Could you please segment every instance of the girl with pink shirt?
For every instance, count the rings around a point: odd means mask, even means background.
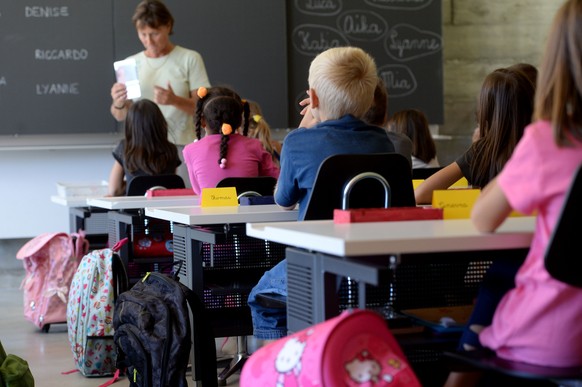
[[[495,311],[492,323],[480,332],[479,339],[482,345],[493,350],[500,358],[544,366],[565,367],[582,366],[582,288],[573,287],[555,279],[548,273],[544,265],[544,255],[552,232],[557,223],[566,193],[578,168],[582,163],[582,39],[582,0],[567,0],[559,10],[554,20],[540,72],[535,100],[534,122],[527,127],[513,154],[498,176],[485,187],[474,206],[471,217],[478,230],[493,233],[514,210],[527,214],[537,213],[535,232],[528,255],[516,274],[515,287],[505,294]],[[469,386],[478,381],[467,374],[450,374],[447,386],[460,385]],[[571,259],[580,259],[573,251]]]
[[[198,89],[198,99],[195,121],[197,140],[185,147],[183,153],[193,191],[197,194],[201,194],[203,188],[213,188],[223,179],[229,177],[246,177],[269,176],[279,178],[279,169],[273,162],[271,156],[263,147],[259,140],[247,138],[249,117],[248,103],[244,101],[233,91],[224,87],[214,87],[209,89],[203,88]],[[205,130],[205,136],[201,138],[202,126]],[[242,134],[236,132],[242,127]]]

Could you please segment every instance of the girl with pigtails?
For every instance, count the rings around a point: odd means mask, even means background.
[[[195,117],[196,141],[186,146],[183,153],[191,184],[195,194],[201,194],[203,188],[215,188],[218,182],[227,177],[246,177],[269,176],[279,178],[279,169],[273,162],[271,156],[263,147],[260,141],[247,137],[249,122],[249,110],[248,103],[242,100],[237,93],[227,87],[214,87],[206,89],[202,87],[197,90],[198,99]],[[201,136],[204,128],[205,135]]]

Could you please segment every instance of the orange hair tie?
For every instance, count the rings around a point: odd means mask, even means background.
[[[223,123],[221,129],[223,135],[227,135],[227,136],[231,134],[233,130],[232,129],[231,125],[227,123]]]
[[[197,95],[199,98],[203,98],[207,95],[208,91],[206,87],[199,87],[197,90]]]

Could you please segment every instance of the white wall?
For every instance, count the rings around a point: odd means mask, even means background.
[[[0,145],[0,239],[13,238],[30,238],[44,232],[62,231],[69,232],[68,208],[51,202],[50,196],[57,194],[56,182],[98,182],[102,180],[107,180],[113,160],[111,153],[113,147],[113,143],[109,146],[104,146],[82,149],[59,149],[27,148],[5,149]]]

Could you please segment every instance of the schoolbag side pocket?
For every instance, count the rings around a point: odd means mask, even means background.
[[[152,376],[151,372],[152,368],[151,359],[149,355],[149,351],[145,346],[138,329],[132,325],[128,324],[124,324],[116,330],[115,339],[115,343],[118,351],[117,358],[117,369],[125,369],[131,386],[148,387],[152,386]]]

